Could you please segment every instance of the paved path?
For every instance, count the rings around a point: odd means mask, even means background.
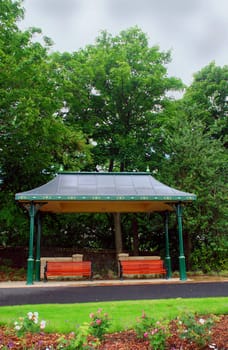
[[[8,287],[3,286],[0,290],[0,306],[12,305],[35,304],[62,303],[79,303],[105,301],[136,300],[178,298],[222,297],[228,297],[228,282],[205,282],[201,283],[197,282],[175,282],[171,283],[144,284],[106,285],[93,285],[92,283],[84,286],[72,285],[55,286],[47,283],[45,287],[37,285],[35,288],[26,286]]]

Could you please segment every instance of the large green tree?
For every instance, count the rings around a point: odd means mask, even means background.
[[[16,192],[29,189],[45,182],[58,170],[61,164],[70,170],[77,169],[86,161],[88,153],[84,138],[82,133],[64,124],[63,118],[57,114],[62,108],[64,103],[62,78],[59,72],[57,63],[53,61],[49,53],[50,39],[43,37],[43,44],[36,42],[34,38],[35,33],[40,35],[42,40],[41,30],[33,28],[25,31],[20,30],[17,22],[23,18],[23,10],[21,1],[2,0],[0,4],[0,109],[0,173],[2,182],[1,187],[1,203],[0,207],[1,227],[4,237],[10,237],[7,232],[13,232],[10,228],[16,220],[15,209],[13,199]]]
[[[179,176],[174,171],[177,181],[183,181],[183,185],[187,185],[198,195],[198,199],[194,206],[193,210],[188,210],[187,223],[188,232],[189,260],[193,268],[201,268],[205,270],[227,268],[227,257],[228,247],[227,232],[228,228],[227,223],[228,212],[227,199],[227,188],[228,160],[227,149],[228,141],[227,137],[228,133],[228,66],[219,67],[213,62],[212,62],[195,74],[193,82],[187,89],[179,106],[178,114],[180,119],[179,130],[175,132],[175,136],[173,139],[173,145],[179,143],[179,160],[172,156],[171,159],[180,166]],[[187,159],[181,161],[181,153],[185,154]]]
[[[124,31],[114,37],[105,31],[100,34],[95,43],[71,55],[56,56],[56,60],[62,65],[62,73],[65,77],[66,85],[66,104],[68,108],[65,118],[66,123],[81,129],[87,136],[88,142],[93,143],[93,164],[87,170],[125,171],[140,170],[145,171],[148,165],[153,166],[154,160],[157,155],[154,151],[155,140],[158,132],[158,119],[168,100],[168,91],[182,88],[182,83],[177,79],[168,77],[166,65],[170,60],[170,52],[161,52],[158,46],[149,47],[148,38],[139,28],[135,27]],[[122,250],[120,215],[115,214],[114,218],[116,247],[118,251]]]
[[[193,82],[187,89],[183,99],[186,114],[189,115],[190,119],[195,119],[205,123],[205,131],[211,131],[214,138],[220,138],[225,146],[228,147],[228,137],[227,139],[228,131],[228,66],[226,65],[222,67],[216,65],[215,62],[212,62],[195,74]]]
[[[72,56],[72,60],[68,60],[68,76],[71,83],[71,90],[72,96],[68,98],[69,113],[67,115],[67,121],[81,128],[95,146],[93,150],[93,169],[97,166],[108,171],[115,171],[146,170],[147,165],[154,156],[153,147],[154,136],[157,126],[157,120],[168,99],[167,92],[182,87],[182,83],[177,79],[168,77],[166,65],[170,60],[170,52],[161,52],[157,46],[149,47],[147,36],[139,28],[135,27],[124,31],[114,37],[104,31],[97,39],[95,44],[87,47]],[[84,94],[78,88],[78,73],[82,71],[80,79],[84,87]],[[82,103],[79,107],[76,97],[81,99]]]
[[[163,142],[163,148],[164,156],[157,175],[160,180],[168,183],[172,186],[188,192],[196,193],[197,197],[196,203],[187,206],[184,210],[184,225],[187,260],[189,268],[200,269],[205,271],[226,268],[226,261],[225,257],[228,251],[227,230],[227,216],[228,212],[227,199],[227,190],[228,156],[221,140],[214,138],[214,134],[212,130],[206,131],[205,121],[197,120],[193,119],[189,121],[189,116],[186,116],[186,105],[183,109],[183,101],[176,102],[176,109],[171,109],[174,114],[172,123],[166,128],[165,135]],[[193,107],[190,104],[189,109]]]

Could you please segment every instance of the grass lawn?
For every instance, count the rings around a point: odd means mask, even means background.
[[[111,325],[110,332],[120,331],[126,329],[133,328],[136,323],[136,318],[142,315],[143,310],[147,314],[159,320],[164,319],[170,320],[183,313],[190,312],[201,314],[201,315],[214,314],[218,315],[223,314],[228,314],[228,297],[220,297],[216,298],[203,298],[185,299],[181,298],[160,300],[121,301],[119,302],[103,302],[68,304],[52,304],[13,306],[0,307],[0,325],[7,324],[11,324],[20,317],[25,317],[28,311],[39,313],[39,320],[43,320],[47,321],[46,331],[51,332],[68,333],[75,330],[75,328],[83,323],[90,321],[89,315],[96,312],[100,308],[110,316],[111,320]]]

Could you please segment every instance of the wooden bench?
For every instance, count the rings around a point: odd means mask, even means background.
[[[69,261],[59,262],[47,261],[44,270],[44,281],[48,281],[48,277],[73,277],[75,276],[88,277],[92,280],[92,266],[91,261],[75,261],[73,262]]]
[[[164,276],[165,277],[167,273],[166,269],[165,268],[163,260],[119,260],[120,274],[120,278],[122,279],[124,274],[125,275],[140,275],[155,274],[159,274]]]

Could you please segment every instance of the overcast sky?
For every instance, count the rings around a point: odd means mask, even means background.
[[[23,23],[23,28],[34,26],[42,29],[44,35],[49,36],[54,42],[54,51],[65,51],[72,52],[84,47],[88,44],[93,44],[100,31],[105,30],[116,36],[120,31],[136,25],[148,35],[150,46],[159,45],[161,50],[172,50],[172,62],[168,68],[168,73],[180,78],[187,84],[191,83],[193,74],[214,60],[218,66],[228,65],[228,0],[24,0],[25,16]]]

